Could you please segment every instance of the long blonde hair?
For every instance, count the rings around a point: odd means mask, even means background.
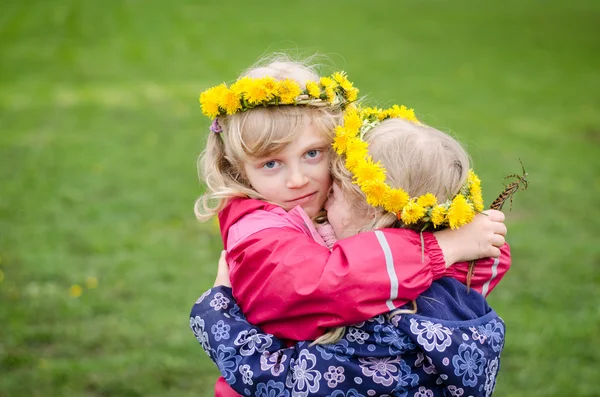
[[[400,119],[388,119],[366,133],[364,139],[369,143],[369,152],[374,161],[380,161],[386,170],[386,182],[392,187],[402,187],[412,198],[429,192],[436,196],[439,202],[443,202],[457,194],[466,181],[470,164],[469,156],[459,142],[449,135],[424,124],[416,124]],[[381,228],[400,227],[407,227],[421,231],[424,225],[404,225],[395,214],[388,213],[380,208],[373,208],[367,204],[365,195],[352,181],[352,174],[345,168],[343,159],[338,156],[332,160],[332,174],[334,181],[340,185],[344,196],[354,208],[350,215],[362,219],[372,219],[360,228],[359,232],[369,231]],[[334,343],[344,335],[345,327],[339,327],[331,330],[316,340],[313,344],[323,344]],[[389,316],[401,313],[415,313],[417,309],[415,301],[412,309],[397,309],[391,312]]]
[[[341,121],[341,108],[334,106],[290,106],[259,107],[243,112],[217,118],[222,129],[220,133],[209,133],[206,146],[198,161],[199,175],[205,187],[205,193],[195,202],[195,216],[202,221],[206,221],[225,207],[228,200],[234,197],[245,197],[263,199],[259,193],[252,188],[244,173],[244,163],[252,158],[268,156],[281,150],[292,141],[308,126],[316,129],[331,141],[333,137],[334,129]],[[310,59],[306,61],[294,61],[284,54],[277,54],[264,59],[241,75],[256,78],[269,76],[279,80],[288,79],[296,80],[303,88],[307,81],[319,81],[319,76],[309,64]]]

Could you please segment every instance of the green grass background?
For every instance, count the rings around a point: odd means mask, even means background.
[[[195,299],[213,283],[221,244],[212,223],[199,224],[191,208],[201,190],[194,167],[210,123],[201,114],[196,98],[202,89],[232,79],[266,52],[290,48],[299,53],[323,52],[337,68],[345,70],[363,93],[383,104],[398,102],[414,107],[422,120],[455,135],[468,147],[481,178],[488,205],[501,189],[504,175],[520,171],[519,157],[529,173],[530,190],[518,194],[507,219],[514,266],[489,300],[506,322],[508,331],[496,396],[598,396],[600,359],[600,227],[600,4],[596,1],[516,1],[490,2],[461,0],[257,2],[161,0],[52,1],[6,0],[0,6],[0,396],[209,396],[218,373],[188,329],[188,312]],[[85,288],[79,299],[68,296],[73,283]],[[98,289],[86,288],[86,277],[97,277]]]

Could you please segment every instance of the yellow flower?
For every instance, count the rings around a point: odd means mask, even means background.
[[[391,213],[399,213],[409,201],[409,196],[404,190],[400,189],[389,189],[384,200],[384,204],[383,205],[385,210]]]
[[[86,278],[86,287],[89,289],[93,289],[97,288],[98,284],[98,281],[96,277],[93,277],[91,276]]]
[[[348,134],[356,135],[362,125],[362,120],[359,115],[359,113],[354,109],[349,108],[347,112],[345,112],[344,117],[344,126]]]
[[[75,284],[71,286],[69,290],[69,295],[72,297],[80,297],[82,294],[83,290],[81,286],[77,284]]]
[[[365,183],[372,182],[385,182],[385,170],[379,162],[374,163],[371,157],[367,155],[367,157],[358,162],[354,170],[354,177],[358,185],[362,187]]]
[[[310,81],[309,80],[306,84],[306,88],[309,96],[316,99],[320,99],[321,91],[317,83]]]
[[[484,207],[481,188],[481,182],[479,178],[471,168],[468,173],[467,185],[469,192],[469,198],[473,204],[475,211],[479,212],[483,211]]]
[[[474,208],[476,212],[481,212],[484,208],[484,204],[482,196],[481,189],[479,186],[473,185],[470,190],[470,200],[472,201]]]
[[[221,85],[213,87],[201,93],[199,99],[202,109],[203,113],[210,118],[216,118],[220,113],[219,104],[224,90],[227,90],[225,84],[221,84]]]
[[[371,107],[368,107],[361,110],[361,116],[365,119],[371,119],[371,121],[374,121],[373,118],[377,118],[378,120],[378,116],[381,111],[380,109]]]
[[[278,86],[278,82],[274,78],[270,77],[265,77],[260,79],[254,80],[249,83],[246,88],[246,98],[249,103],[254,105],[256,104],[265,103],[272,99],[276,91]]]
[[[347,154],[349,155],[351,154],[355,154],[360,156],[364,158],[368,155],[368,144],[357,137],[353,136],[349,141],[347,147]]]
[[[339,72],[335,72],[332,76],[333,80],[339,84],[340,86],[344,83],[349,81],[348,80],[345,72],[343,71]]]
[[[336,126],[335,131],[336,133],[332,145],[337,154],[341,155],[347,151],[348,142],[352,139],[352,135],[347,133],[344,127],[340,126]]]
[[[446,220],[447,209],[444,207],[440,205],[436,205],[432,210],[430,215],[431,221],[436,227],[443,225]]]
[[[456,229],[461,226],[468,223],[473,219],[474,213],[473,207],[468,203],[465,197],[461,193],[453,199],[447,214],[449,225],[452,229]]]
[[[329,86],[325,88],[325,92],[327,99],[328,102],[333,104],[336,98],[336,94],[335,89],[330,86]]]
[[[390,189],[388,185],[383,182],[379,181],[370,181],[365,183],[361,186],[361,190],[365,193],[367,203],[372,206],[376,207],[382,205],[387,194]]]
[[[480,187],[481,182],[479,178],[474,172],[472,169],[469,169],[468,174],[468,181],[470,185],[479,185]]]
[[[421,196],[417,199],[417,204],[418,204],[424,207],[432,207],[437,204],[437,198],[433,194],[429,193],[426,194]]]
[[[399,108],[400,113],[400,117],[409,121],[416,123],[418,123],[418,119],[417,119],[413,109],[412,108],[410,109],[403,105]],[[397,104],[393,106],[397,107]]]
[[[320,80],[320,84],[326,88],[330,88],[334,89],[337,87],[337,83],[332,79],[328,77],[321,77]]]
[[[365,142],[354,136],[350,137],[346,144],[346,158],[345,165],[348,170],[354,173],[355,169],[360,162],[368,155],[368,144]]]
[[[219,101],[219,106],[223,109],[230,115],[234,114],[239,111],[242,107],[241,103],[240,98],[234,91],[230,89],[226,89],[221,92],[221,97]]]
[[[357,88],[352,87],[352,88],[345,90],[346,94],[346,99],[351,102],[353,102],[357,100],[359,91]]]
[[[294,103],[295,99],[300,95],[302,91],[300,87],[296,81],[289,79],[285,79],[279,83],[279,96],[282,104],[290,104]]]
[[[252,78],[245,76],[240,79],[233,84],[231,85],[231,89],[237,96],[241,98],[243,94],[247,92],[248,88],[252,83]]]
[[[401,219],[404,224],[408,225],[413,224],[420,220],[426,213],[426,209],[418,204],[417,202],[413,201],[409,201],[402,210],[401,215]]]

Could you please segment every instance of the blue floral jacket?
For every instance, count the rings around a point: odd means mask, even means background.
[[[310,342],[300,342],[289,348],[280,340],[247,322],[232,296],[230,287],[216,287],[203,294],[192,309],[189,325],[205,351],[216,364],[226,381],[239,393],[246,396],[282,397],[299,396],[364,397],[377,395],[426,397],[441,396],[491,396],[494,390],[505,333],[504,322],[487,304],[483,296],[474,291],[468,292],[465,286],[450,278],[441,278],[417,299],[418,314],[380,315],[348,328],[343,338],[335,344],[310,346]]]

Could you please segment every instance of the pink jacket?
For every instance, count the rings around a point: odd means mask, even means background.
[[[219,215],[222,236],[227,253],[233,292],[248,321],[281,338],[295,341],[316,339],[328,328],[356,323],[398,307],[416,298],[431,285],[432,281],[444,276],[451,276],[465,283],[469,263],[456,264],[446,271],[442,252],[432,233],[424,233],[424,254],[423,259],[419,234],[408,229],[387,229],[364,233],[339,241],[329,250],[302,209],[298,207],[288,212],[274,205],[251,199],[233,199]],[[510,248],[505,244],[499,260],[489,258],[478,261],[477,271],[472,280],[472,288],[486,296],[510,268]]]

